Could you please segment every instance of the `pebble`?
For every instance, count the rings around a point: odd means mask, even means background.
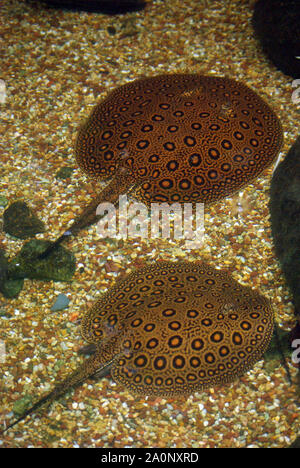
[[[54,303],[51,308],[51,311],[54,312],[62,310],[67,308],[69,304],[70,300],[65,294],[62,293],[58,295]]]

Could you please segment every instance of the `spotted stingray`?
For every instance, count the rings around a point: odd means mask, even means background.
[[[279,120],[265,101],[246,85],[229,78],[206,76],[198,74],[171,74],[139,79],[117,88],[95,107],[89,118],[80,129],[76,144],[76,159],[81,169],[89,176],[97,180],[112,178],[110,182],[63,235],[56,241],[56,245],[69,235],[98,219],[95,215],[97,205],[102,202],[111,202],[117,205],[120,194],[130,192],[137,198],[148,205],[152,202],[197,202],[212,203],[234,193],[261,173],[275,158],[281,147],[283,136]]]
[[[9,427],[13,426],[37,409],[44,403],[52,401],[72,387],[84,381],[93,375],[110,371],[112,378],[133,392],[144,395],[154,395],[175,396],[194,393],[215,385],[231,382],[252,367],[265,351],[270,341],[273,329],[273,311],[268,301],[250,288],[239,284],[224,272],[217,270],[206,264],[198,262],[162,262],[136,271],[120,280],[89,309],[82,320],[82,334],[84,339],[95,346],[96,350],[76,371],[55,387],[53,391],[40,400]]]

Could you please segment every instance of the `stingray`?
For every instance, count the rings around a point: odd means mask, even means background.
[[[102,190],[63,234],[45,252],[44,257],[68,236],[74,235],[81,229],[97,221],[96,208],[101,202],[111,202],[117,207],[120,195],[129,193],[148,206],[153,202],[201,203],[210,204],[233,194],[258,176],[276,157],[282,145],[283,134],[280,122],[267,103],[246,85],[229,78],[206,76],[199,74],[171,74],[138,79],[114,90],[96,106],[87,120],[79,130],[75,150],[78,165],[89,177],[97,181],[111,178],[107,186]]]

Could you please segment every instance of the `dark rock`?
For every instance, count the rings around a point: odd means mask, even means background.
[[[6,258],[3,250],[0,250],[0,291],[5,297],[10,299],[17,297],[23,286],[24,282],[24,278],[38,279],[46,281],[52,280],[57,281],[71,281],[73,275],[75,271],[76,264],[74,255],[64,247],[60,246],[45,259],[39,259],[38,257],[52,242],[41,240],[32,240],[25,244],[17,256],[10,261]]]
[[[10,279],[18,279],[27,278],[43,280],[66,281],[71,281],[73,275],[75,271],[76,262],[73,254],[62,246],[58,246],[46,259],[39,259],[38,256],[51,244],[49,241],[41,240],[31,240],[25,244],[18,255],[14,259],[9,262],[8,269],[8,275]]]
[[[0,250],[0,291],[5,297],[9,299],[17,297],[19,293],[22,289],[24,283],[23,279],[11,279],[7,278],[9,261],[8,261],[3,250]]]
[[[286,74],[296,78],[300,78],[300,59],[296,57],[300,57],[300,9],[299,0],[258,0],[255,4],[252,23],[257,36],[261,43],[266,54],[276,67],[281,70]]]
[[[80,10],[86,11],[101,12],[111,14],[124,13],[130,11],[140,10],[144,8],[147,2],[143,0],[43,0],[43,4],[44,3],[51,7],[63,9]]]
[[[271,226],[276,255],[278,256],[281,266],[284,275],[293,295],[296,311],[300,311],[300,211],[300,135],[283,161],[279,164],[274,173],[271,181],[270,200],[269,206],[271,217]]]
[[[66,179],[71,177],[74,170],[74,167],[66,166],[67,167],[63,167],[56,173],[55,177],[59,179]]]
[[[117,32],[115,27],[113,26],[108,26],[107,28],[107,32],[111,35],[115,35],[116,33]]]
[[[3,249],[0,249],[0,283],[6,278],[8,266],[8,261],[5,255],[5,253]]]
[[[35,234],[40,233],[45,231],[45,227],[42,221],[39,220],[33,213],[26,203],[21,201],[11,203],[8,208],[4,211],[3,218],[3,230],[7,233],[13,236],[22,239],[26,239],[35,236]]]
[[[59,311],[64,309],[68,307],[70,300],[66,295],[61,293],[57,297],[54,304],[52,305],[51,310],[53,312]]]
[[[0,283],[0,291],[3,295],[5,298],[10,299],[16,298],[19,294],[22,289],[24,284],[24,280],[22,279],[15,279],[17,280],[12,279],[8,279],[5,281]]]

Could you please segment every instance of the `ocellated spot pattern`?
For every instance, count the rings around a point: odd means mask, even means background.
[[[116,175],[120,167],[126,168],[138,183],[135,196],[145,203],[156,202],[201,202],[210,203],[230,195],[255,178],[272,162],[280,150],[283,136],[280,122],[275,114],[262,98],[244,84],[228,78],[207,76],[196,74],[171,74],[139,79],[124,85],[111,92],[108,97],[98,104],[79,132],[76,147],[76,155],[79,166],[93,178],[102,179]]]
[[[225,273],[203,263],[179,262],[162,262],[137,271],[125,277],[99,299],[85,315],[82,322],[82,337],[90,343],[95,343],[100,354],[102,345],[111,357],[111,373],[114,379],[134,392],[145,394],[168,395],[184,394],[232,381],[253,366],[268,346],[273,330],[273,311],[268,301],[250,288],[240,285]],[[109,350],[110,339],[113,344]]]

